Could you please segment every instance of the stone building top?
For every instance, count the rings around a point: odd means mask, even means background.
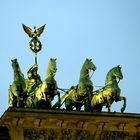
[[[121,138],[120,139],[129,137],[129,139],[134,138],[140,138],[140,114],[126,113],[120,113],[114,112],[116,113],[98,112],[100,113],[94,112],[77,111],[55,110],[33,109],[29,109],[23,108],[25,109],[15,108],[8,108],[3,115],[0,120],[0,125],[9,129],[9,132],[12,140],[18,139],[23,140],[27,140],[31,139],[35,136],[39,138],[43,137],[41,140],[47,139],[49,136],[49,138],[54,137],[53,139],[62,139],[62,137],[73,139],[84,137],[88,139],[92,138],[96,140],[100,139],[102,140],[106,135],[106,138],[110,138],[112,137],[117,138]]]

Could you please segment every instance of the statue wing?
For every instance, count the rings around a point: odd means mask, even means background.
[[[44,30],[46,24],[44,24],[44,25],[38,28],[37,31],[37,36],[39,37]]]
[[[33,37],[34,33],[33,34],[32,29],[27,26],[23,24],[22,25],[24,30],[28,35],[29,37]]]

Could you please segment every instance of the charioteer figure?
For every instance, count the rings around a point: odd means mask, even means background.
[[[33,103],[35,96],[36,88],[38,88],[41,83],[42,85],[42,81],[40,75],[36,72],[38,72],[38,65],[36,64],[34,64],[28,71],[27,73],[28,77],[26,84],[27,85],[26,89],[27,91],[27,95],[28,97],[26,103],[26,107],[32,107],[33,109],[34,105]]]

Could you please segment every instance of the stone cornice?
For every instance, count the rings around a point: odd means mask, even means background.
[[[119,131],[136,132],[140,132],[140,114],[128,113],[111,113],[103,112],[99,113],[95,112],[74,111],[58,110],[50,110],[30,109],[10,108],[8,108],[3,115],[0,120],[0,124],[8,127],[15,126],[27,128],[36,128],[43,129],[47,128],[62,129],[71,129],[75,130],[79,129],[84,130],[91,130],[91,129],[103,131]]]

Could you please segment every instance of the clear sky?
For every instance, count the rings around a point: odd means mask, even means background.
[[[34,63],[34,54],[29,50],[28,45],[30,39],[25,33],[22,28],[22,23],[32,28],[35,26],[39,27],[44,24],[46,24],[46,28],[40,38],[43,45],[43,50],[38,54],[39,74],[44,81],[47,68],[47,65],[50,58],[57,58],[57,65],[58,69],[55,78],[57,80],[59,88],[70,88],[70,86],[78,84],[80,70],[85,59],[90,57],[97,68],[91,79],[95,85],[104,86],[105,77],[108,71],[114,66],[121,65],[124,79],[120,81],[119,85],[121,89],[121,95],[127,97],[127,106],[125,112],[134,113],[140,113],[140,72],[140,0],[38,0],[26,0],[22,1],[16,0],[8,1],[10,0],[0,0],[0,74],[0,117],[8,107],[8,87],[13,81],[13,71],[11,65],[11,59],[17,58],[20,65],[21,69],[27,79],[27,72]],[[112,111],[117,111],[119,112],[123,102],[119,102],[112,105]],[[103,111],[107,111],[105,107]],[[94,90],[98,89],[96,86]]]

